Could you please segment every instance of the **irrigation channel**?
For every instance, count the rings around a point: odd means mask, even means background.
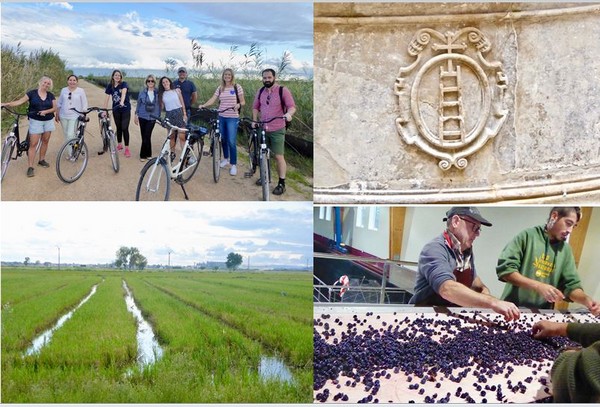
[[[140,310],[137,306],[129,288],[123,279],[123,287],[126,293],[125,300],[128,311],[134,316],[137,322],[137,340],[138,348],[137,359],[139,367],[143,368],[154,363],[163,356],[163,350],[157,340],[151,325],[145,320]]]
[[[98,284],[95,284],[92,288],[89,294],[84,298],[81,301],[76,307],[64,315],[60,317],[55,325],[51,328],[45,331],[40,335],[33,340],[31,346],[26,350],[25,355],[30,356],[34,354],[39,353],[42,347],[49,343],[55,331],[59,329],[65,322],[71,318],[77,309],[78,309],[90,299],[96,292]]]

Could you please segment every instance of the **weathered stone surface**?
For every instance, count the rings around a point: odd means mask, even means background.
[[[571,195],[576,194],[587,202],[599,202],[600,176],[600,4],[535,3],[449,4],[427,3],[315,3],[315,203],[391,203],[532,201],[547,202],[572,201]],[[505,108],[506,114],[497,133],[490,136],[475,149],[476,137],[461,145],[460,136],[450,136],[441,145],[451,146],[447,154],[474,149],[465,156],[467,166],[442,169],[441,159],[406,141],[408,133],[421,134],[413,122],[415,108],[406,104],[416,103],[424,127],[430,128],[432,135],[442,137],[436,129],[441,115],[437,65],[422,72],[418,99],[409,98],[417,68],[405,76],[401,71],[415,62],[416,57],[408,52],[409,44],[419,30],[428,29],[435,34],[456,33],[470,26],[487,37],[490,48],[482,54],[488,62],[500,62],[506,86],[502,87],[494,69],[487,69],[475,54],[457,61],[455,55],[466,51],[453,52],[453,65],[461,65],[461,115],[455,111],[446,115],[462,116],[460,120],[447,120],[449,128],[475,128],[484,115],[484,82],[489,84],[491,107],[489,128],[497,127],[499,114]],[[398,77],[408,77],[404,99],[398,92]],[[430,58],[441,53],[424,49],[422,58]],[[477,61],[488,78],[483,80],[476,65],[469,61]],[[471,45],[466,38],[455,43]],[[396,125],[397,118],[407,125]]]

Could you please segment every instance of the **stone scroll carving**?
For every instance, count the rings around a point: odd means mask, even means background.
[[[463,170],[468,164],[467,157],[479,150],[490,139],[497,135],[508,114],[504,102],[507,79],[499,61],[490,62],[483,56],[492,49],[491,41],[478,29],[470,26],[454,32],[441,33],[429,28],[420,29],[413,37],[408,47],[408,54],[416,59],[410,66],[401,67],[395,85],[395,93],[398,98],[400,115],[396,120],[396,126],[399,133],[408,144],[414,144],[427,153],[439,159],[439,167],[445,171],[454,166]]]

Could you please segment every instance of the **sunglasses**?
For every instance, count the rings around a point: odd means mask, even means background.
[[[155,83],[155,81],[153,80],[147,80],[146,83]]]
[[[268,96],[267,94],[266,103],[268,105],[269,105],[271,97],[270,93]]]
[[[72,92],[69,92],[68,97],[69,100],[73,99],[72,98]]]

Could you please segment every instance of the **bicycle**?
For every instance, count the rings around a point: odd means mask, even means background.
[[[110,118],[108,112],[113,109],[97,108],[98,114],[99,123],[103,145],[103,150],[98,152],[98,155],[103,155],[106,151],[110,151],[111,160],[113,169],[115,173],[119,173],[119,160],[117,150],[117,143],[116,136],[111,126]]]
[[[250,131],[248,138],[248,148],[250,164],[250,171],[244,173],[245,178],[249,178],[253,176],[258,168],[260,177],[260,184],[262,188],[262,196],[264,201],[269,201],[269,185],[271,181],[270,160],[270,149],[267,145],[266,138],[266,132],[264,125],[281,118],[286,119],[283,116],[279,117],[274,117],[267,121],[255,121],[245,116],[242,120]],[[256,127],[252,127],[253,123],[259,125]]]
[[[2,146],[1,159],[1,176],[0,183],[4,178],[11,160],[15,160],[23,155],[24,151],[28,156],[28,152],[30,144],[30,134],[28,130],[25,140],[21,142],[20,137],[19,124],[20,118],[27,115],[27,113],[20,113],[13,111],[7,107],[1,107],[14,116],[14,121]],[[36,154],[38,154],[42,143],[40,138],[36,147]],[[13,152],[15,153],[13,158]]]
[[[70,109],[79,114],[76,124],[76,134],[75,138],[69,140],[64,143],[59,150],[56,162],[56,171],[59,178],[66,183],[73,183],[81,177],[86,169],[89,157],[88,150],[85,140],[85,132],[87,124],[89,121],[88,114],[93,111],[98,111],[100,120],[108,120],[103,117],[103,113],[109,110],[96,107],[91,107],[83,112],[79,111],[75,108]],[[119,169],[118,157],[116,153],[116,145],[114,139],[114,133],[111,135],[112,130],[108,127],[103,132],[103,139],[104,145],[111,149],[111,157],[113,164],[113,168],[117,173]],[[113,147],[110,147],[111,141],[111,137]],[[102,123],[100,126],[102,132]]]
[[[136,201],[145,200],[169,200],[171,180],[180,185],[184,194],[185,199],[190,200],[183,185],[192,178],[199,166],[204,144],[204,137],[208,132],[205,127],[188,124],[187,128],[181,128],[173,125],[166,119],[150,116],[167,130],[167,136],[158,156],[149,160],[141,170],[136,192]],[[170,143],[172,131],[177,138],[177,132],[186,132],[184,145],[176,165],[172,165],[176,158],[176,154],[171,151]]]
[[[233,110],[234,106],[220,111],[216,109],[201,108],[200,111],[208,112],[210,116],[207,121],[210,127],[209,133],[210,147],[210,152],[212,155],[213,178],[215,183],[219,182],[220,174],[220,165],[222,158],[222,139],[219,127],[218,115],[228,110]]]

